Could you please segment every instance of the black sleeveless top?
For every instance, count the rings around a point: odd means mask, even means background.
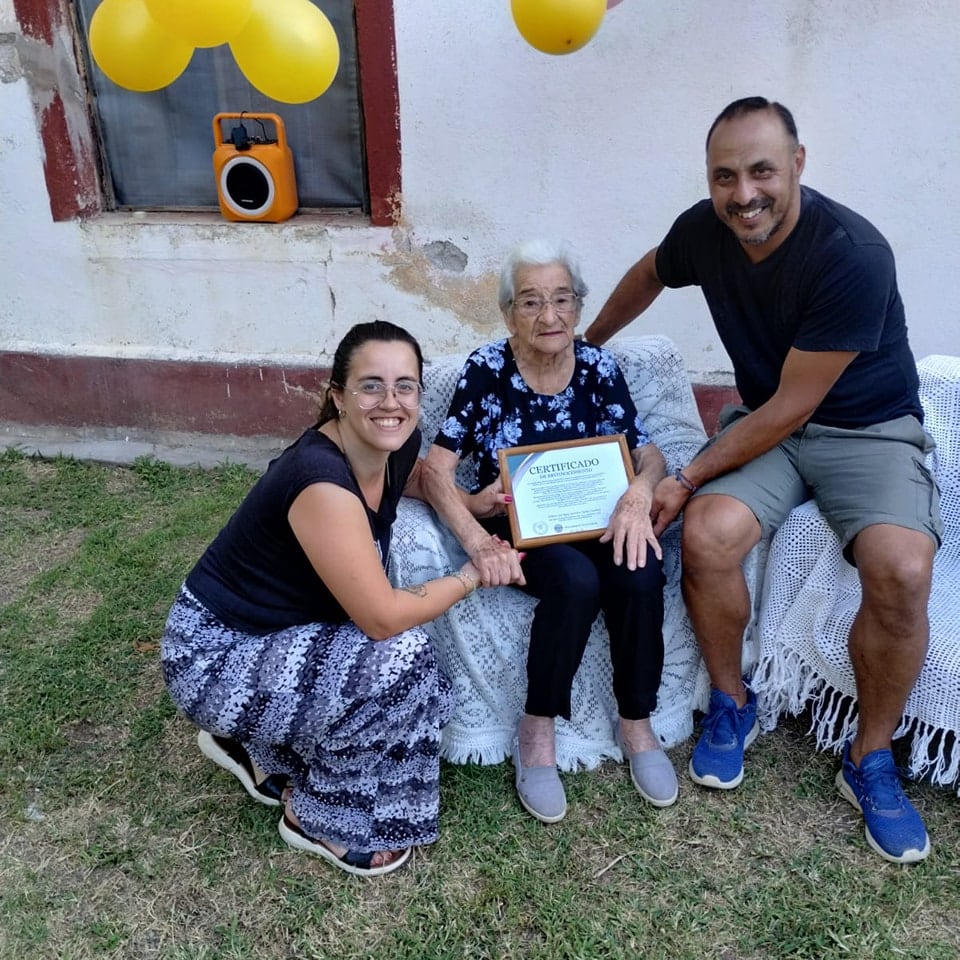
[[[312,427],[273,461],[186,578],[186,587],[227,626],[250,633],[261,634],[312,622],[341,623],[350,619],[311,565],[288,523],[288,512],[296,497],[310,484],[321,482],[333,483],[357,495],[366,510],[371,535],[387,570],[392,525],[396,517],[396,508],[419,453],[421,438],[418,428],[400,450],[388,457],[384,492],[378,511],[368,509],[346,457],[332,441]]]

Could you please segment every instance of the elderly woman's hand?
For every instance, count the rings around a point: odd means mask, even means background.
[[[645,484],[634,482],[619,500],[610,518],[607,528],[601,537],[599,542],[613,542],[614,562],[618,565],[625,563],[630,570],[645,566],[648,548],[652,548],[656,557],[662,561],[662,551],[654,531],[650,513],[652,500],[649,490]]]
[[[511,496],[504,494],[501,478],[499,476],[495,481],[467,498],[468,507],[473,515],[478,518],[490,518],[498,516],[503,516],[506,512],[506,504],[513,501]]]
[[[481,586],[488,587],[513,584],[522,585],[526,583],[520,563],[525,554],[519,553],[506,541],[494,534],[477,543],[469,552],[469,558],[479,573]]]

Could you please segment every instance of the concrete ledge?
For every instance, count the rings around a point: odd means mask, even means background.
[[[259,472],[298,435],[300,431],[288,437],[248,436],[161,431],[150,434],[117,428],[92,428],[73,429],[51,426],[35,426],[0,421],[0,448],[17,448],[26,455],[53,458],[59,456],[111,464],[128,465],[140,457],[150,457],[176,466],[210,468],[228,463],[243,464]]]

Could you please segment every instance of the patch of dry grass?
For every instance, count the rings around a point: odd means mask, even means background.
[[[3,520],[5,531],[2,540],[3,552],[0,552],[0,607],[12,603],[20,597],[26,586],[39,576],[70,560],[76,553],[85,536],[85,532],[81,530],[58,531],[51,535],[44,535],[43,531],[47,525],[47,518],[42,510],[11,510],[5,511]]]

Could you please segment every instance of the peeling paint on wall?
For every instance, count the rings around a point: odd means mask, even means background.
[[[62,13],[59,4],[40,3],[35,0],[14,0],[13,7],[24,36],[37,39],[48,45],[52,44],[55,21],[62,20]]]
[[[425,245],[423,249],[429,260],[440,269],[455,273],[462,273],[466,268],[468,261],[467,254],[450,241],[434,241]]]
[[[425,303],[452,313],[461,323],[469,326],[486,338],[496,335],[502,328],[502,320],[497,304],[499,280],[498,272],[488,271],[476,277],[464,275],[469,257],[450,240],[434,241],[421,245],[412,241],[408,235],[399,230],[394,230],[395,249],[384,257],[384,265],[390,268],[389,281],[398,289],[421,298]]]
[[[44,155],[44,168],[53,219],[59,221],[96,214],[101,208],[101,197],[84,87],[75,57],[74,40],[69,10],[59,3],[45,4],[35,0],[22,0],[14,4],[22,30],[22,37],[15,42],[18,61],[17,74],[28,81]],[[70,150],[60,148],[63,143],[70,143]]]
[[[15,44],[17,35],[3,32],[0,36],[0,83],[14,83],[22,79],[23,72]]]

